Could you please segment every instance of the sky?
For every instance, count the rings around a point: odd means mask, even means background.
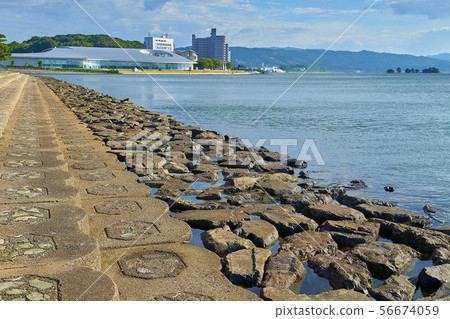
[[[35,35],[42,36],[52,36],[58,34],[80,33],[89,34],[105,34],[104,30],[111,35],[125,39],[142,41],[148,32],[156,36],[167,34],[175,39],[176,47],[191,46],[191,37],[194,33],[199,37],[209,36],[211,27],[216,27],[218,34],[225,34],[230,46],[267,47],[328,48],[338,40],[330,49],[355,51],[368,50],[382,52],[427,55],[450,52],[450,0],[268,0],[189,0],[185,1],[177,0],[0,0],[0,32],[7,36],[8,41],[24,41]],[[375,2],[371,10],[366,10]],[[339,38],[347,30],[346,34]],[[364,13],[361,18],[355,22]]]

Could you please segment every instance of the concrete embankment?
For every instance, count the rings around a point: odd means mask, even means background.
[[[125,170],[125,164],[118,162],[116,157],[61,101],[40,79],[22,75],[9,74],[0,76],[0,112],[1,116],[0,169],[0,300],[161,300],[174,298],[216,300],[258,300],[257,296],[232,284],[221,273],[220,258],[211,252],[185,244],[191,238],[191,230],[185,222],[168,217],[169,207],[164,201],[149,198],[151,188],[137,182],[138,176]]]
[[[264,149],[248,149],[234,139],[195,127],[186,126],[167,115],[147,111],[126,101],[121,101],[69,83],[49,78],[36,78],[18,75],[0,77],[0,91],[3,134],[1,139],[0,234],[0,298],[49,299],[160,300],[260,300],[257,295],[237,285],[259,287],[262,299],[270,300],[410,300],[419,288],[433,300],[448,298],[449,236],[429,229],[430,220],[420,215],[399,209],[392,203],[355,197],[347,194],[345,189],[320,186],[300,180],[297,176],[307,163],[291,160],[280,164],[281,155]],[[305,263],[320,276],[326,278],[334,290],[312,296],[298,295],[288,288],[307,275]],[[434,265],[423,269],[417,279],[403,275],[419,257],[432,259]],[[201,236],[205,249],[187,244],[192,236],[191,228],[204,230]],[[208,189],[195,189],[199,181],[211,184]],[[384,281],[383,285],[372,289],[373,278]],[[278,243],[279,251],[271,254],[270,246]],[[225,151],[218,156],[216,146],[219,142]],[[194,141],[209,140],[199,149]],[[25,277],[17,287],[12,278]],[[149,198],[152,188],[157,189],[156,198]],[[198,154],[201,163],[194,162]],[[235,144],[235,152],[228,151]],[[188,200],[194,195],[198,201]]]

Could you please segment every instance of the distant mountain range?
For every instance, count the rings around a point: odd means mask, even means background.
[[[435,55],[433,56],[428,56],[431,58],[437,59],[445,61],[450,61],[450,53],[444,53],[442,54]]]
[[[403,69],[409,68],[420,69],[420,70],[431,67],[436,67],[445,72],[450,72],[450,55],[443,55],[432,57],[428,57],[400,54],[380,53],[369,51],[352,52],[348,51],[329,51],[314,65],[314,70],[329,71],[354,72],[383,72],[390,68],[395,69],[399,67]],[[232,62],[236,65],[240,64],[257,67],[263,64],[271,66],[276,66],[287,69],[304,68],[312,64],[325,50],[320,50],[289,48],[258,48],[230,47]]]

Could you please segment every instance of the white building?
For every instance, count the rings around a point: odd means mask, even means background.
[[[160,50],[165,51],[174,52],[174,39],[168,37],[168,35],[164,35],[160,37],[153,37],[151,36],[145,37],[144,42],[144,48],[150,50]]]

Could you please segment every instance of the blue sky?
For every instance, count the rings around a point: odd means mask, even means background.
[[[217,27],[219,34],[226,34],[231,46],[264,47],[272,47],[327,48],[375,0],[212,0],[191,0],[187,1],[171,0],[77,0],[111,35],[131,40],[141,40],[149,31],[154,35],[168,34],[175,38],[177,46],[190,45],[192,32],[199,36],[208,36],[210,27]],[[450,0],[379,0],[371,10],[335,45],[332,49],[357,51],[364,50],[422,55],[450,52]],[[23,41],[34,35],[40,36],[73,33],[98,34],[105,33],[80,8],[74,0],[0,0],[0,33],[4,33],[10,41]]]

